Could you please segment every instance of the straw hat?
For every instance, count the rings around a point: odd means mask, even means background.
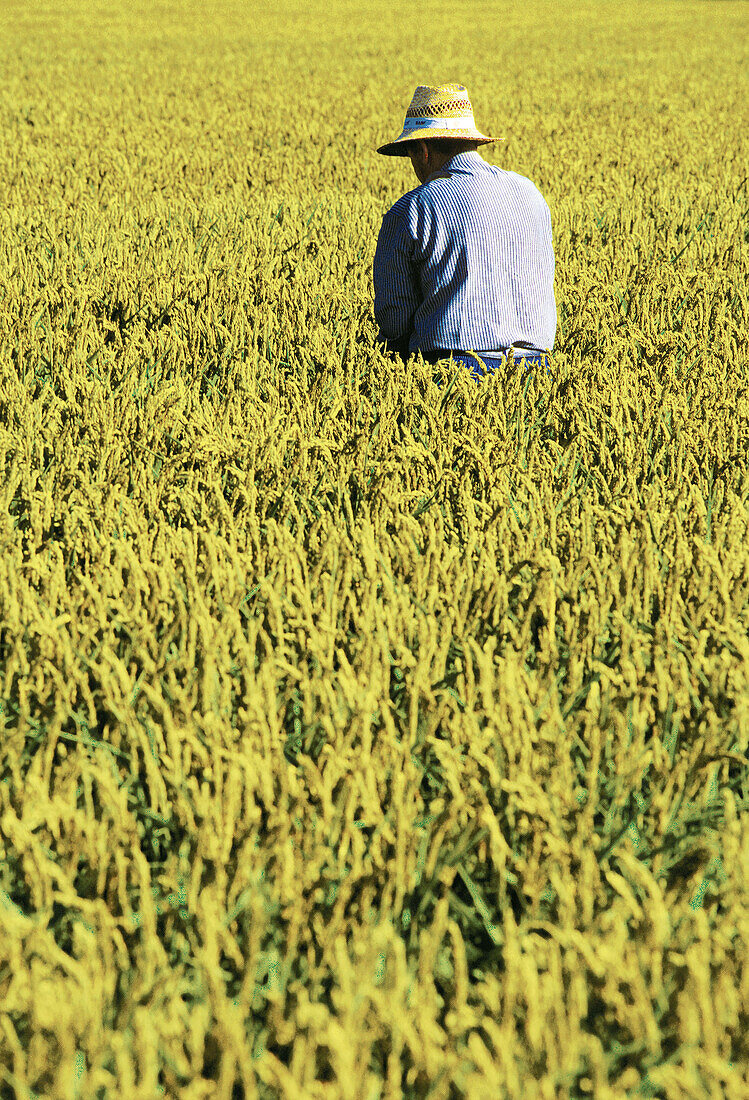
[[[455,138],[474,140],[480,145],[503,139],[489,137],[478,131],[475,125],[472,106],[465,87],[454,82],[434,87],[421,85],[417,87],[406,115],[402,133],[394,140],[378,148],[376,152],[390,156],[408,156],[406,143],[420,139]]]

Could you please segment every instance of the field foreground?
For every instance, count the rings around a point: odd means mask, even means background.
[[[745,4],[697,2],[462,5],[372,4],[247,5],[236,1],[11,3],[0,17],[0,228],[0,1029],[0,1098],[436,1100],[673,1097],[743,1100],[749,1093],[749,352],[749,136],[745,122]],[[507,138],[481,155],[533,178],[550,204],[557,260],[555,378],[497,375],[477,385],[448,364],[395,363],[373,350],[371,263],[382,213],[415,182],[409,163],[376,156],[375,146],[396,135],[416,83],[465,83],[480,127]]]

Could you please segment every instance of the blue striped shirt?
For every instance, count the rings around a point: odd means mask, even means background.
[[[456,155],[419,186],[402,196],[383,217],[373,264],[374,311],[380,335],[388,350],[399,351],[404,357],[420,349],[424,354],[440,349],[456,351],[500,352],[521,341],[539,350],[552,350],[557,322],[553,285],[554,258],[549,207],[534,184],[519,174],[488,165],[476,151]]]

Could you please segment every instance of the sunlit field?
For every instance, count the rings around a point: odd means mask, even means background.
[[[560,1100],[567,1097],[744,1100],[749,1094],[749,206],[746,56],[749,10],[744,2],[424,3],[101,2],[3,2],[0,36],[0,1100],[267,1100]],[[371,264],[383,212],[417,182],[408,161],[377,156],[375,147],[396,136],[417,83],[466,85],[480,129],[505,137],[480,155],[533,179],[552,210],[558,322],[552,377],[508,368],[476,384],[461,366],[389,359],[374,347]]]

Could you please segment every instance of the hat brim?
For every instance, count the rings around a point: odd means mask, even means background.
[[[438,135],[433,128],[425,127],[420,129],[405,131],[393,141],[385,144],[377,149],[378,154],[404,157],[409,155],[408,144],[418,140],[429,140],[439,141],[445,139],[457,139],[475,142],[478,146],[504,140],[504,138],[490,137],[482,134],[476,130],[457,129],[451,130],[440,129]]]

